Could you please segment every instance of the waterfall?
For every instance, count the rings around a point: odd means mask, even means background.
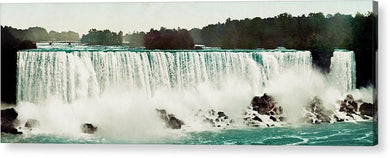
[[[291,67],[295,67],[306,72],[311,71],[312,63],[311,55],[309,51],[281,51],[275,50],[243,51],[220,50],[216,51],[146,51],[124,50],[113,51],[85,50],[74,50],[70,51],[56,50],[42,50],[26,50],[18,52],[18,67],[17,98],[18,102],[23,101],[36,102],[41,101],[52,95],[60,97],[66,102],[71,102],[78,99],[88,97],[98,96],[108,88],[114,86],[118,86],[130,90],[141,90],[152,97],[156,89],[172,89],[188,91],[195,90],[198,85],[204,83],[210,83],[217,88],[223,87],[226,80],[230,77],[235,77],[248,82],[254,91],[266,87],[268,82],[276,75]],[[332,66],[338,69],[335,72],[345,73],[349,75],[354,72],[344,67],[335,66],[341,62],[349,63],[351,59],[340,60],[332,58]],[[348,80],[351,76],[344,76],[340,81]],[[351,89],[353,85],[345,85]],[[350,84],[354,84],[351,80]]]
[[[331,57],[331,64],[330,68],[329,81],[338,89],[342,92],[344,93],[348,91],[350,91],[356,88],[356,66],[354,52],[352,51],[337,50],[333,52],[333,57]]]
[[[136,139],[155,137],[160,137],[163,130],[167,130],[155,109],[163,109],[184,122],[186,131],[201,131],[210,129],[210,125],[198,115],[199,111],[206,111],[213,110],[225,113],[233,122],[232,127],[245,127],[243,120],[243,114],[247,111],[253,97],[267,93],[274,97],[278,106],[282,107],[285,122],[291,123],[300,122],[305,115],[302,111],[313,97],[317,97],[323,101],[323,105],[326,109],[339,112],[337,102],[344,93],[350,90],[354,97],[369,101],[370,97],[370,90],[354,92],[355,82],[355,64],[353,52],[347,52],[335,51],[332,59],[330,75],[323,74],[313,68],[311,53],[307,51],[285,50],[180,50],[172,51],[119,49],[120,47],[110,47],[106,49],[101,46],[82,46],[86,49],[58,48],[40,48],[32,50],[23,50],[18,52],[17,61],[17,110],[19,114],[18,119],[24,122],[32,118],[38,120],[42,126],[42,130],[60,134],[67,133],[79,134],[81,124],[90,122],[98,127],[104,137]],[[273,121],[269,116],[265,116],[269,121]]]

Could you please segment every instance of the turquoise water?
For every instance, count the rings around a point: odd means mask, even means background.
[[[157,140],[140,141],[119,141],[96,137],[70,138],[52,135],[32,135],[28,136],[24,135],[14,135],[2,134],[2,143],[82,143],[104,143],[113,144],[132,143],[159,144],[163,143],[168,144],[188,144],[197,145],[201,144],[214,145],[311,145],[362,146],[376,145],[376,135],[374,132],[374,123],[370,121],[354,123],[344,122],[329,124],[324,124],[314,125],[306,124],[297,126],[266,128],[229,129],[217,131],[189,132],[177,138],[165,138]]]

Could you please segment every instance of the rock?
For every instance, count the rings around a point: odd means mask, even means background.
[[[83,133],[92,134],[93,134],[97,131],[97,127],[90,123],[84,123],[83,125],[82,123],[81,129]]]
[[[351,114],[349,113],[354,113],[354,115],[357,111],[358,105],[357,100],[356,102],[351,94],[348,94],[345,99],[341,102],[339,111],[341,112],[345,112]]]
[[[181,126],[184,125],[184,122],[175,117],[173,114],[169,114],[165,111],[167,110],[161,109],[157,109],[155,110],[159,113],[160,117],[165,123],[168,128],[175,129],[181,129]]]
[[[256,96],[252,99],[251,104],[248,108],[248,109],[245,113],[244,119],[244,123],[249,126],[258,127],[270,127],[279,126],[283,123],[280,122],[284,120],[284,119],[281,115],[283,112],[281,107],[276,105],[276,103],[272,96],[268,96],[265,92],[264,95],[260,97],[261,96]]]
[[[168,117],[168,121],[169,119],[168,123],[168,127],[169,127],[173,129],[180,129],[183,124],[184,124],[183,121],[180,120],[176,118],[173,114],[169,114]]]
[[[40,126],[40,124],[38,120],[32,119],[28,119],[26,122],[24,127],[25,127],[31,131],[32,129]]]
[[[1,132],[15,134],[22,134],[22,132],[20,132],[15,128],[16,124],[15,126],[17,120],[16,119],[18,115],[14,108],[10,108],[10,109],[1,110]]]
[[[330,115],[332,114],[332,111],[330,110],[326,110],[322,103],[322,102],[318,97],[314,97],[312,101],[308,103],[308,104],[306,107],[306,114],[304,118],[305,120],[305,122],[316,124],[324,122],[328,122],[328,124],[331,120],[331,119]]]
[[[257,116],[256,116],[251,119],[261,122],[263,121]]]
[[[274,121],[278,121],[277,120],[274,116],[270,116],[270,119]]]
[[[377,109],[376,104],[367,103],[361,100],[355,100],[353,96],[350,94],[348,94],[345,99],[339,102],[340,106],[339,112],[335,113],[334,117],[338,122],[345,121],[357,120],[368,119],[376,118],[375,114]]]
[[[220,111],[217,112],[213,109],[209,110],[205,112],[204,112],[200,109],[196,115],[194,115],[202,118],[204,122],[211,123],[209,124],[213,127],[221,127],[223,128],[229,126],[233,121],[234,120],[230,119],[229,118],[224,112]]]
[[[225,115],[227,117],[224,112],[218,112],[217,115],[218,113],[218,118],[225,118]]]
[[[374,108],[373,104],[369,103],[364,103],[361,105],[360,106],[359,110],[360,114],[364,116],[364,115],[372,117],[374,116]]]
[[[276,104],[276,103],[273,98],[265,93],[264,94],[264,95],[260,97],[259,96],[255,96],[252,100],[251,102],[251,106],[253,110],[258,112],[259,114],[263,115],[267,114],[268,115],[278,115],[282,113],[282,111],[281,107],[277,107]]]

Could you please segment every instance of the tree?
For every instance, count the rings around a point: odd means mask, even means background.
[[[123,41],[123,35],[122,31],[118,32],[118,34],[109,30],[106,30],[108,29],[101,31],[103,30],[90,29],[88,33],[88,34],[82,36],[80,42],[85,43],[86,43],[89,45],[121,45]]]
[[[177,30],[175,29],[167,29],[162,27],[160,30],[156,30],[152,29],[144,36],[144,41],[143,43],[146,48],[151,49],[193,49],[194,47],[194,43],[192,38],[190,34],[187,30],[178,28]]]
[[[132,47],[141,47],[143,46],[143,42],[145,34],[145,32],[134,32],[131,34],[127,34],[123,37],[124,41],[127,41],[129,46]]]

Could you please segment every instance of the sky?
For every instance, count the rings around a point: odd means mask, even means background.
[[[37,26],[43,27],[48,31],[53,30],[61,32],[70,30],[82,34],[86,34],[90,28],[103,29],[108,29],[115,32],[122,31],[125,33],[136,31],[148,31],[152,28],[159,29],[160,27],[173,28],[183,28],[187,29],[196,28],[201,28],[210,24],[214,24],[220,22],[225,22],[227,18],[236,19],[241,19],[259,17],[263,18],[272,17],[287,12],[294,16],[316,12],[323,12],[325,15],[338,13],[355,15],[357,12],[366,13],[372,10],[372,1],[368,0],[351,0],[335,1],[301,1],[297,2],[289,1],[271,1],[218,2],[150,2],[142,3],[138,2],[124,3],[94,3],[90,2],[86,3],[19,3],[15,4],[6,3],[0,4],[0,24],[23,29],[30,27]]]

